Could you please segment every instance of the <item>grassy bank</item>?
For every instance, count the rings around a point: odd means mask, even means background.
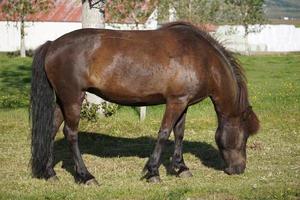
[[[141,171],[153,147],[163,112],[163,106],[148,107],[146,121],[140,124],[135,108],[122,107],[116,114],[109,118],[104,118],[94,123],[81,120],[80,129],[80,147],[85,161],[90,171],[102,185],[89,187],[74,183],[72,162],[66,141],[63,138],[63,134],[59,132],[55,145],[55,169],[59,178],[59,182],[52,183],[31,178],[29,171],[30,143],[27,108],[30,79],[30,58],[24,59],[0,55],[0,163],[0,199],[189,199],[300,199],[300,193],[300,145],[300,54],[287,54],[289,55],[239,57],[247,73],[250,98],[254,109],[260,117],[262,128],[258,134],[249,139],[248,146],[248,159],[246,172],[242,175],[236,176],[228,176],[221,169],[223,164],[219,156],[214,140],[214,134],[216,127],[216,117],[211,102],[206,100],[190,108],[188,112],[184,148],[184,158],[194,176],[188,179],[180,179],[168,174],[167,169],[170,163],[173,147],[173,137],[171,138],[164,156],[160,172],[163,182],[157,185],[149,184],[141,180]]]

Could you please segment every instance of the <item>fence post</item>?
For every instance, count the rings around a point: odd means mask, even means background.
[[[144,121],[146,116],[146,106],[142,106],[144,107],[140,107],[140,121]]]

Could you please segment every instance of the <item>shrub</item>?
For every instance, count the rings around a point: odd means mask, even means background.
[[[85,100],[82,105],[80,117],[83,119],[87,119],[89,121],[93,121],[93,122],[97,121],[97,120],[99,116],[97,112],[100,108],[100,105],[98,105],[93,103],[89,103],[89,102]]]
[[[115,114],[119,107],[119,105],[113,103],[105,102],[100,103],[102,104],[97,104],[91,103],[85,100],[84,99],[81,110],[81,117],[82,119],[86,119],[93,122],[97,121],[97,120],[101,114],[105,116],[106,117],[108,117],[114,114]]]
[[[105,101],[101,103],[100,106],[101,110],[105,117],[108,117],[116,113],[119,107],[119,105],[118,104],[110,103]]]

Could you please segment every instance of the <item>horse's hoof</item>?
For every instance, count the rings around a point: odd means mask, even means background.
[[[58,177],[55,175],[56,176],[52,176],[47,179],[47,181],[51,182],[55,182],[59,181]]]
[[[160,177],[158,176],[153,176],[147,179],[148,184],[149,183],[160,183],[161,181]]]
[[[94,178],[91,179],[85,182],[85,185],[90,186],[99,186],[100,185],[96,179]]]
[[[178,175],[178,177],[183,178],[189,178],[193,176],[191,172],[188,170],[187,170],[180,172]]]

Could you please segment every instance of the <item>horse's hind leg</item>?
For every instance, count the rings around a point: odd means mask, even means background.
[[[54,115],[54,126],[51,138],[50,156],[48,161],[47,164],[46,171],[47,169],[47,174],[49,178],[47,179],[52,180],[57,180],[56,174],[53,168],[54,168],[54,154],[53,156],[54,142],[55,142],[54,140],[59,128],[61,125],[63,121],[63,115],[60,107],[57,103],[55,108]]]
[[[158,137],[154,150],[147,163],[145,167],[148,171],[146,175],[145,176],[148,180],[150,182],[158,182],[160,181],[158,168],[159,168],[161,155],[165,143],[169,137],[172,130],[176,122],[185,110],[188,103],[184,100],[176,99],[172,99],[167,102],[166,109],[158,135]]]
[[[185,125],[186,111],[188,110],[185,110],[176,123],[173,130],[174,131],[175,141],[175,147],[173,156],[172,161],[172,167],[174,170],[175,172],[176,168],[178,171],[176,172],[179,177],[188,177],[192,176],[192,175],[189,170],[189,169],[185,164],[183,157],[183,141]]]
[[[68,140],[75,164],[76,180],[76,181],[80,183],[93,184],[97,184],[97,182],[94,177],[94,176],[90,174],[85,165],[80,152],[78,144],[78,126],[80,118],[80,113],[82,101],[82,96],[85,96],[83,95],[82,95],[77,98],[77,101],[75,97],[75,101],[69,102],[63,102],[63,109],[64,113],[65,125],[63,130],[64,134],[67,139]]]

